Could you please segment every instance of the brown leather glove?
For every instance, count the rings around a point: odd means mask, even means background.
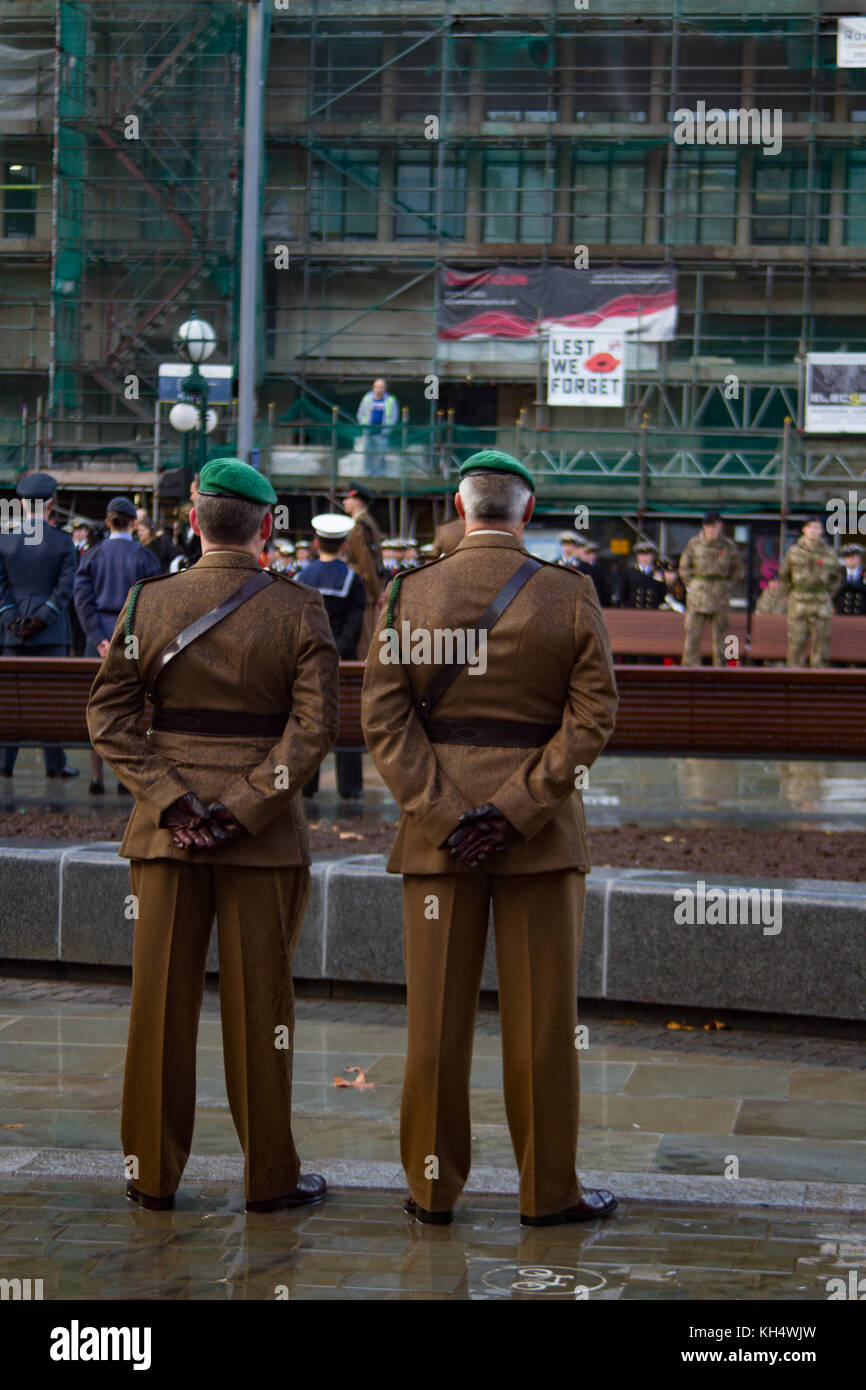
[[[207,809],[208,813],[208,828],[218,843],[218,845],[238,839],[244,831],[244,827],[222,803],[218,801],[210,804]]]
[[[457,828],[447,840],[453,856],[460,862],[472,868],[477,867],[493,854],[501,852],[516,833],[510,823],[492,803],[486,804],[460,816]]]
[[[209,823],[209,811],[195,794],[189,793],[179,798],[163,811],[160,821],[161,825],[170,830],[175,846],[182,849],[212,849],[220,842],[213,833]]]

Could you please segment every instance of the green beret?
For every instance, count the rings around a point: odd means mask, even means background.
[[[265,505],[273,505],[278,501],[277,496],[269,480],[260,472],[235,457],[211,460],[201,470],[198,490],[202,495],[233,496]]]
[[[534,493],[535,489],[535,480],[528,468],[511,455],[497,450],[483,450],[474,454],[459,466],[458,473],[460,479],[475,473],[508,473],[518,476]]]

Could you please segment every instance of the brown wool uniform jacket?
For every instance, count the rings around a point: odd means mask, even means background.
[[[452,553],[456,548],[465,535],[465,521],[461,518],[457,517],[436,527],[433,540],[434,554],[440,556]]]
[[[350,567],[358,573],[364,582],[366,598],[365,614],[355,659],[365,660],[375,626],[378,602],[386,582],[385,576],[379,573],[377,561],[381,562],[382,535],[374,519],[366,510],[358,514],[347,540],[346,560]]]
[[[613,731],[617,698],[607,631],[591,579],[559,566],[544,565],[525,585],[487,637],[487,672],[475,675],[464,669],[433,709],[433,718],[524,721],[559,725],[559,731],[544,747],[525,749],[430,743],[414,702],[435,675],[435,667],[384,663],[380,657],[387,610],[383,612],[368,656],[362,698],[362,720],[368,749],[403,813],[388,869],[392,872],[423,874],[467,872],[442,846],[463,812],[492,801],[522,837],[485,863],[485,871],[510,874],[589,869],[582,799],[575,787],[576,767],[592,765]],[[451,555],[406,575],[398,592],[393,627],[399,635],[406,619],[413,629],[469,629],[529,554],[515,537],[500,533],[469,534]]]
[[[171,858],[187,861],[256,866],[304,866],[311,862],[300,792],[333,743],[337,730],[338,660],[322,598],[314,591],[282,576],[193,642],[166,666],[157,681],[157,695],[167,707],[267,714],[290,712],[282,737],[219,737],[162,731],[146,734],[145,677],[156,657],[177,634],[248,581],[261,568],[251,556],[223,550],[207,554],[188,570],[147,580],[140,589],[131,628],[139,643],[138,660],[125,657],[126,604],[119,616],[109,649],[92,688],[87,713],[92,744],[137,799],[119,853],[131,859]],[[159,821],[164,808],[189,791],[207,804],[220,799],[249,833],[216,851],[179,850]]]

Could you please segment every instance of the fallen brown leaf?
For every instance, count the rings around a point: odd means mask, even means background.
[[[366,1081],[365,1074],[362,1068],[354,1066],[344,1068],[351,1073],[356,1073],[355,1080],[349,1081],[339,1075],[335,1075],[333,1088],[344,1088],[348,1087],[363,1090],[375,1088],[376,1083]]]
[[[13,1124],[6,1124],[2,1127],[7,1130],[19,1130],[24,1128],[24,1123],[15,1123]]]
[[[673,1030],[693,1031],[694,1029],[693,1025],[687,1025],[674,1021],[669,1021],[666,1025],[666,1029]]]
[[[703,1025],[704,1031],[716,1031],[729,1029],[729,1024],[715,1019]]]

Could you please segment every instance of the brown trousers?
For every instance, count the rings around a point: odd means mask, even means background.
[[[686,609],[685,623],[684,647],[681,664],[685,666],[702,664],[700,647],[705,624],[710,622],[713,648],[712,665],[719,667],[728,665],[724,653],[724,643],[727,632],[729,615],[727,608],[715,614],[708,614]]]
[[[577,968],[583,925],[586,878],[575,870],[519,875],[471,874],[403,876],[404,938],[408,1002],[408,1044],[401,1113],[401,1155],[411,1194],[420,1205],[431,1211],[451,1209],[468,1176],[471,1164],[470,1075],[474,1030],[491,899],[493,903],[501,1020],[505,1106],[520,1178],[520,1214],[549,1215],[580,1200],[581,1190],[576,1171],[579,1090],[578,1053],[575,1047]]]
[[[150,1196],[167,1196],[177,1189],[190,1149],[194,1125],[196,1044],[209,940],[215,913],[219,932],[219,980],[225,1075],[229,1105],[245,1158],[246,1200],[264,1200],[287,1193],[297,1184],[300,1166],[291,1131],[292,1045],[294,1016],[291,962],[309,895],[309,868],[249,867],[156,859],[130,861],[131,892],[139,899],[134,936],[132,997],[123,1094],[121,1135],[125,1160],[137,1159],[136,1186]]]

